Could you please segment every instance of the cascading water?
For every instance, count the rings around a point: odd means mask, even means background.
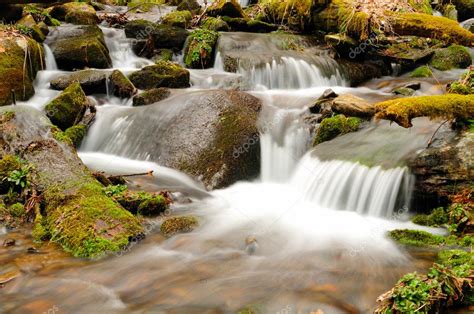
[[[55,304],[64,312],[87,313],[165,312],[202,313],[207,311],[236,313],[249,304],[263,304],[266,312],[280,313],[284,311],[307,312],[320,310],[326,313],[370,312],[376,297],[402,275],[415,267],[407,256],[385,237],[386,232],[394,228],[410,228],[412,223],[400,221],[399,209],[406,211],[412,179],[407,169],[398,163],[408,154],[424,146],[436,127],[436,123],[415,121],[413,130],[379,124],[319,145],[309,152],[312,131],[303,118],[308,106],[329,86],[338,93],[350,92],[371,97],[386,97],[386,93],[370,88],[348,89],[333,60],[320,54],[314,57],[276,48],[266,36],[258,35],[222,34],[244,50],[251,47],[250,55],[258,59],[254,65],[240,60],[235,74],[223,74],[225,57],[218,52],[214,70],[191,70],[193,90],[174,90],[169,98],[154,104],[136,108],[120,106],[112,97],[105,101],[97,96],[92,96],[98,105],[96,120],[80,148],[80,157],[91,169],[112,174],[133,174],[154,171],[154,176],[129,177],[132,187],[154,191],[164,188],[185,193],[187,197],[170,208],[173,215],[192,214],[198,217],[201,226],[193,232],[164,239],[157,230],[162,222],[162,217],[150,220],[144,231],[147,237],[138,245],[134,243],[118,256],[88,264],[83,261],[76,265],[68,261],[63,267],[54,262],[37,273],[32,272],[27,263],[15,260],[14,266],[28,267],[28,276],[18,275],[14,285],[7,285],[0,297],[0,311],[19,311],[32,300]],[[202,97],[200,89],[240,86],[237,78],[248,81],[245,85],[263,104],[260,120],[261,178],[252,182],[239,182],[227,188],[208,192],[183,173],[160,165],[160,157],[169,154],[163,147],[170,124],[194,102]],[[127,72],[152,62],[133,55],[130,41],[124,38],[123,31],[103,28],[114,66]],[[47,70],[39,73],[35,83],[36,95],[26,104],[41,108],[59,92],[50,90],[47,85],[51,79],[66,72],[56,71],[50,50],[45,47]],[[247,255],[244,242],[250,235],[259,243],[254,256]],[[279,56],[269,60],[255,51],[265,51]],[[193,132],[185,124],[178,132]],[[0,229],[0,236],[7,231]]]
[[[48,71],[54,71],[58,70],[58,67],[56,61],[52,52],[50,48],[47,44],[43,44],[44,49],[45,53],[45,60],[46,66],[45,70]]]

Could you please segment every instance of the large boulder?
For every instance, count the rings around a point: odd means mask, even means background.
[[[201,7],[201,5],[195,0],[182,0],[177,6],[177,11],[189,11],[194,13],[198,13],[200,11]]]
[[[190,73],[179,65],[169,61],[157,61],[155,65],[151,65],[132,73],[129,78],[135,87],[142,89],[150,89],[159,87],[180,88],[185,88],[190,86]]]
[[[168,25],[161,25],[145,20],[135,20],[125,24],[125,33],[128,38],[134,38],[140,41],[146,42],[147,40],[151,39],[154,48],[159,49],[171,49],[175,51],[181,51],[190,32],[182,28]]]
[[[461,132],[454,137],[448,133],[447,127],[440,129],[435,138],[435,141],[431,147],[424,150],[414,158],[410,159],[409,166],[412,172],[416,177],[414,196],[415,207],[422,209],[430,209],[447,204],[449,196],[455,194],[464,187],[469,187],[472,183],[474,179],[474,159],[472,155],[474,148],[474,133],[467,131]]]
[[[32,39],[24,36],[10,32],[4,32],[0,31],[0,106],[8,105],[13,103],[13,96],[18,100],[27,100],[34,95],[33,81],[38,71],[44,68],[44,54],[42,46]]]
[[[60,129],[65,130],[79,122],[83,117],[89,104],[89,101],[81,88],[80,84],[76,82],[67,87],[61,94],[46,105],[45,109],[53,124],[59,127]]]
[[[212,67],[214,61],[215,49],[219,37],[219,33],[209,30],[203,29],[199,29],[201,30],[196,30],[189,36],[184,49],[184,61],[185,65],[189,68],[199,69]]]
[[[50,14],[53,18],[60,20],[66,21],[68,23],[79,25],[95,25],[99,23],[99,19],[93,6],[86,3],[75,2],[65,3],[66,4],[56,6],[51,9]]]
[[[103,34],[101,30],[97,25],[91,26],[67,26],[59,27],[52,31],[48,37],[46,43],[50,46],[59,68],[65,70],[82,69],[88,67],[102,69],[111,67],[112,63],[107,46],[106,46]]]
[[[182,10],[184,11],[174,11],[169,13],[162,18],[162,24],[179,27],[183,28],[187,28],[191,26],[192,15],[190,11],[186,10]]]
[[[229,31],[230,29],[229,25],[224,21],[220,18],[208,17],[207,18],[203,20],[201,24],[201,28],[213,31]]]
[[[234,0],[216,0],[208,7],[206,11],[207,15],[214,17],[225,16],[239,18],[245,17],[245,14],[242,9],[238,1]]]
[[[43,114],[33,108],[24,106],[11,106],[0,108],[0,159],[12,155],[18,155],[31,166],[30,181],[32,185],[41,197],[41,203],[31,214],[35,215],[33,234],[36,240],[46,240],[51,239],[73,255],[81,257],[96,257],[108,252],[118,251],[125,248],[131,239],[140,235],[144,231],[137,219],[104,193],[102,185],[92,177],[90,172],[78,157],[73,147],[54,138],[55,128]]]
[[[86,149],[93,149],[97,151],[125,156],[129,158],[147,159],[162,165],[180,170],[203,182],[208,189],[225,187],[239,180],[251,179],[258,175],[260,167],[260,156],[259,133],[257,125],[261,102],[255,97],[243,92],[220,90],[181,92],[152,105],[129,108],[122,111],[106,112],[98,115],[94,127],[103,128],[104,132],[99,141],[86,145]],[[130,123],[126,128],[120,127],[113,122],[125,119]],[[114,145],[119,141],[128,145]],[[159,119],[160,123],[155,123]]]
[[[110,75],[110,71],[88,69],[88,70],[75,71],[73,73],[60,76],[50,81],[50,87],[55,90],[64,90],[73,83],[78,82],[86,95],[99,94],[105,94],[107,91],[107,76]]]

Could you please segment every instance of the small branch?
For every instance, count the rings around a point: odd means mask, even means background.
[[[432,135],[429,141],[428,142],[427,147],[425,148],[429,148],[431,145],[434,139],[434,137],[439,130],[443,125],[449,121],[450,120],[445,120],[445,121],[441,123]]]
[[[128,174],[124,175],[120,175],[110,176],[109,178],[127,177],[138,176],[145,176],[143,175],[153,176],[153,172],[155,171],[152,170],[144,173]]]

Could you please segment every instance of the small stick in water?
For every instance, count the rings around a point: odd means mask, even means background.
[[[436,134],[443,125],[449,121],[450,120],[445,120],[445,121],[441,123],[432,135],[428,142],[427,147],[428,148],[430,147],[433,141]]]

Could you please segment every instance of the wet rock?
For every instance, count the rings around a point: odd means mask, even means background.
[[[169,89],[167,88],[154,88],[149,90],[148,90],[141,93],[137,95],[133,98],[133,106],[142,106],[152,104],[160,101],[169,97],[171,93]]]
[[[328,117],[332,115],[332,109],[331,111],[332,102],[334,98],[338,97],[338,95],[331,89],[326,89],[320,97],[316,100],[315,104],[309,107],[309,111],[312,113],[326,113],[322,116],[327,117]]]
[[[471,155],[474,150],[474,133],[467,131],[461,132],[453,138],[448,135],[447,131],[448,127],[445,126],[440,129],[435,137],[435,141],[431,147],[426,149],[410,160],[408,164],[412,172],[416,177],[414,192],[414,207],[418,209],[425,210],[447,205],[449,196],[455,194],[457,190],[462,190],[463,187],[469,187],[474,179],[474,160]]]
[[[133,85],[140,89],[149,89],[161,87],[178,88],[185,88],[190,86],[189,82],[190,78],[189,70],[188,71],[177,64],[167,61],[158,61],[156,65],[147,66],[140,70],[133,73],[129,77]]]
[[[433,68],[443,71],[449,70],[453,68],[466,68],[472,64],[472,59],[470,53],[468,49],[462,46],[456,45],[451,45],[450,47],[436,50],[434,54],[429,63]]]
[[[35,40],[41,43],[45,40],[45,36],[36,22],[33,17],[29,14],[28,14],[18,21],[17,24],[27,28],[29,31],[30,36]]]
[[[112,67],[112,63],[107,46],[106,46],[103,34],[100,28],[95,26],[65,26],[59,27],[51,32],[46,42],[50,47],[54,55],[59,68],[67,71],[78,69],[82,69],[87,67],[101,69]]]
[[[120,98],[130,98],[136,93],[136,89],[129,79],[120,71],[118,70],[114,70],[111,74],[109,80],[113,95],[114,95]]]
[[[458,12],[458,16],[460,21],[464,21],[465,20],[473,17],[474,15],[474,2],[470,0],[453,0],[452,2],[455,6]]]
[[[391,92],[397,95],[408,96],[412,96],[415,92],[415,90],[410,88],[404,87],[400,87],[395,89]]]
[[[195,0],[184,0],[180,2],[177,7],[177,11],[185,11],[187,10],[194,13],[198,13],[200,11],[201,7],[199,3]]]
[[[171,202],[171,200],[168,192],[153,193],[141,192],[136,192],[127,190],[112,196],[113,198],[126,209],[133,214],[137,214],[145,216],[157,216],[161,214],[168,209]]]
[[[192,18],[192,15],[190,11],[185,10],[183,11],[174,11],[169,13],[162,18],[162,24],[178,27],[182,28],[186,28],[190,27]]]
[[[400,36],[390,40],[388,47],[377,52],[378,54],[394,62],[411,67],[415,64],[420,63],[426,63],[430,59],[434,52],[435,41],[429,39],[425,39],[414,36]]]
[[[83,117],[89,104],[89,102],[79,83],[73,83],[62,92],[61,94],[46,105],[45,109],[53,124],[57,125],[60,129],[65,130],[79,122]]]
[[[194,230],[198,225],[198,220],[193,216],[179,216],[177,217],[171,217],[166,219],[161,225],[160,230],[163,234],[167,236],[171,236],[177,233],[181,233],[190,232]]]
[[[253,19],[247,21],[247,28],[246,28],[248,32],[261,33],[269,33],[275,31],[279,28],[279,26],[274,24],[269,23]]]
[[[14,239],[6,239],[5,241],[4,239],[3,246],[4,247],[8,247],[15,246],[16,242]]]
[[[410,73],[410,77],[422,78],[423,77],[431,77],[433,74],[429,66],[424,65],[417,68],[412,72]]]
[[[357,41],[348,36],[344,34],[328,34],[330,35],[325,35],[324,39],[327,44],[334,48],[341,57],[352,57],[356,48],[359,44]],[[363,57],[363,54],[360,54],[360,57]]]
[[[160,25],[144,20],[135,20],[125,24],[125,33],[128,38],[135,38],[141,40],[146,40],[151,39],[153,47],[157,49],[163,48],[177,51],[181,51],[189,34],[189,32],[183,28],[166,25]]]
[[[375,114],[375,110],[373,106],[368,103],[367,101],[362,98],[350,94],[347,94],[336,97],[333,101],[331,107],[334,112],[343,114],[347,116],[357,117],[364,118],[371,118]]]
[[[221,32],[225,32],[230,31],[230,28],[228,24],[220,18],[209,17],[207,18],[202,21],[201,26],[203,29],[207,29],[213,31]]]
[[[189,68],[200,69],[212,67],[214,61],[215,49],[219,35],[217,32],[203,29],[199,30],[196,30],[189,36],[184,49],[184,61],[185,65]]]
[[[110,252],[118,251],[128,244],[129,239],[141,233],[142,229],[137,219],[115,202],[104,194],[102,187],[99,182],[94,179],[85,165],[81,161],[73,147],[66,145],[54,139],[52,129],[54,129],[47,117],[37,110],[27,106],[10,106],[0,108],[0,117],[10,112],[14,117],[0,125],[0,140],[4,143],[0,147],[0,156],[13,153],[21,155],[24,160],[30,164],[34,170],[31,174],[31,182],[43,197],[41,214],[36,216],[34,230],[35,239],[49,239],[53,234],[57,243],[74,256],[87,257],[93,257]]]
[[[242,18],[246,16],[242,9],[239,3],[235,0],[218,0],[213,2],[211,6],[206,10],[207,15],[212,17],[225,16],[237,18]]]
[[[2,21],[5,23],[14,23],[22,18],[23,12],[23,6],[19,5],[0,4],[0,21]]]
[[[317,130],[315,138],[313,142],[313,146],[317,145],[324,142],[335,138],[338,136],[357,131],[359,128],[361,121],[360,119],[353,117],[346,117],[343,115],[336,115],[336,116],[328,118],[323,119],[320,124],[319,128]]]
[[[95,9],[90,5],[86,3],[71,2],[61,5],[56,6],[50,11],[50,15],[54,18],[65,21],[68,23],[79,25],[97,25],[99,22]]]
[[[22,100],[27,100],[34,95],[33,81],[38,71],[41,70],[44,64],[44,52],[42,47],[35,41],[27,36],[20,37],[12,33],[5,33],[0,30],[0,106],[12,104],[15,96],[17,101]]]
[[[337,59],[337,61],[341,66],[343,70],[345,76],[350,82],[351,86],[356,86],[368,80],[375,78],[381,77],[385,75],[389,75],[391,71],[390,65],[386,63],[381,60],[358,62],[352,60],[346,59]]]
[[[97,70],[80,70],[82,71],[77,71],[70,74],[64,75],[52,80],[50,83],[50,88],[57,90],[64,90],[73,83],[78,82],[86,95],[99,94],[105,94],[107,90],[106,84],[107,78],[111,73],[107,71]]]

